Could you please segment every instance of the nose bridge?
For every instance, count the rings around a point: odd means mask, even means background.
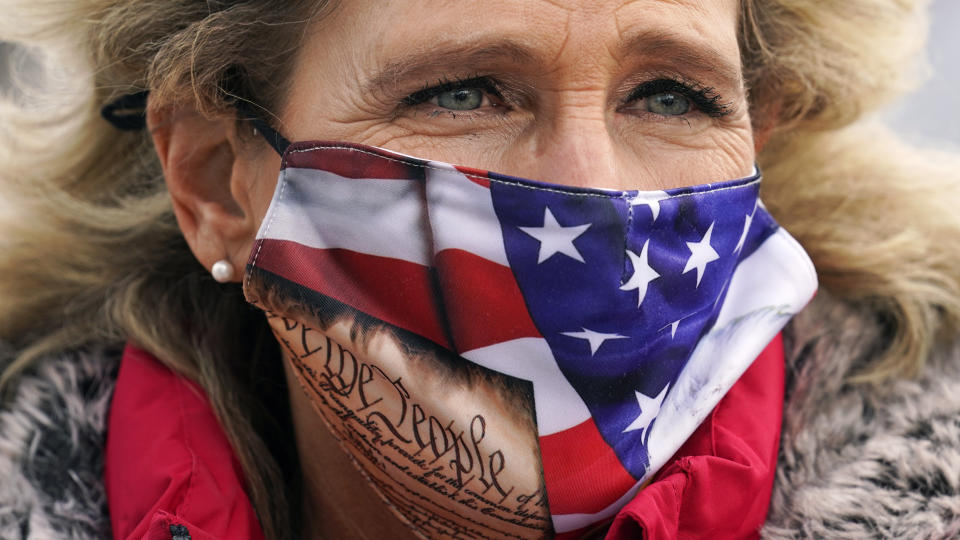
[[[554,121],[546,124],[536,135],[533,167],[535,171],[534,177],[549,182],[580,187],[604,188],[617,189],[621,188],[618,171],[616,142],[611,133],[602,110],[589,115],[559,114],[554,117]]]

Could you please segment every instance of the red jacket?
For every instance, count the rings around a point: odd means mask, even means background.
[[[243,487],[243,474],[201,388],[172,372],[143,350],[128,346],[124,354],[109,417],[105,477],[114,537],[118,539],[179,540],[237,539],[252,540],[264,538],[256,516]],[[711,538],[716,539],[757,537],[768,507],[778,447],[783,395],[783,347],[779,335],[740,379],[673,458],[639,494],[618,513],[606,538],[611,539]],[[568,532],[559,539],[576,537]]]

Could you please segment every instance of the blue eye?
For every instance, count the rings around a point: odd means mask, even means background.
[[[665,116],[680,116],[689,112],[691,105],[690,101],[684,96],[674,92],[661,92],[645,98],[646,110],[653,113]]]
[[[408,106],[412,106],[428,103],[436,107],[455,112],[467,112],[482,109],[500,108],[504,107],[503,98],[494,81],[488,77],[477,77],[469,79],[452,81],[442,79],[437,85],[427,87],[410,95],[403,99],[403,103]]]
[[[439,93],[434,98],[436,105],[447,109],[459,111],[464,111],[477,109],[483,104],[484,98],[484,92],[476,88],[460,88]]]
[[[670,79],[658,79],[640,84],[628,97],[624,102],[622,110],[647,112],[666,117],[679,117],[699,112],[717,118],[730,114],[731,108],[722,102],[722,98],[711,88],[694,83],[688,83]]]

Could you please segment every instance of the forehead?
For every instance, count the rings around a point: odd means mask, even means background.
[[[739,0],[405,0],[401,2],[384,2],[380,0],[341,0],[331,14],[319,22],[308,36],[306,51],[327,56],[334,50],[341,60],[381,66],[387,59],[410,53],[464,52],[469,49],[485,49],[489,56],[499,56],[541,67],[544,71],[561,70],[573,64],[590,68],[615,66],[636,55],[665,56],[701,51],[726,62],[724,66],[739,69],[737,34]]]

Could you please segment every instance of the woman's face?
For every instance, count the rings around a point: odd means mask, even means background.
[[[290,140],[341,140],[383,147],[411,155],[555,183],[621,189],[663,189],[718,181],[749,175],[754,161],[754,145],[741,71],[737,37],[738,5],[737,0],[626,0],[599,2],[595,0],[491,0],[477,1],[409,0],[402,2],[349,0],[312,26],[296,63],[280,129]],[[271,191],[265,188],[261,210],[265,210]]]
[[[290,140],[344,141],[381,147],[424,158],[571,186],[656,190],[714,182],[750,175],[755,155],[738,48],[738,0],[472,0],[341,1],[327,16],[312,24],[295,62],[277,127]],[[241,269],[274,193],[280,160],[263,145],[263,152],[220,152],[216,136],[205,154],[199,152],[197,130],[186,124],[187,129],[157,129],[155,137],[180,224],[197,257],[208,267],[226,251],[236,267]],[[417,380],[386,346],[364,359],[394,379]],[[493,412],[452,395],[458,407],[434,407],[445,425]],[[212,170],[230,172],[229,205],[206,191],[200,178],[218,177]],[[512,446],[511,462],[536,462],[533,445],[526,439]],[[529,491],[537,488],[536,478],[520,475],[510,478]],[[364,523],[362,508],[344,522]],[[351,474],[345,469],[326,469],[322,475]],[[192,159],[200,164],[195,169],[177,168]],[[323,428],[297,431],[321,436]],[[301,393],[293,392],[294,401],[306,399]]]

